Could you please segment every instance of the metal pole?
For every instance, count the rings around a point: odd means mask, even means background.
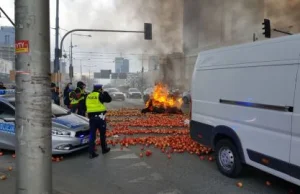
[[[15,0],[16,42],[16,109],[15,113],[16,123],[16,164],[17,168],[16,191],[17,194],[52,194],[52,144],[51,129],[52,125],[51,121],[52,115],[51,110],[50,75],[49,77],[50,67],[50,41],[49,0]]]
[[[82,76],[82,60],[80,60],[80,67],[81,77],[81,81],[83,79]]]
[[[73,47],[72,42],[72,33],[71,35],[71,47],[70,51],[71,49],[70,63],[70,70],[73,69],[73,58],[72,51]],[[70,75],[70,81],[72,84],[72,79],[73,77],[71,73],[69,73]]]
[[[54,73],[58,73],[59,69],[59,0],[56,0],[56,23],[55,32],[56,30],[55,39],[55,52],[54,69]]]

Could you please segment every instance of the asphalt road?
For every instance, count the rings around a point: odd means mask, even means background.
[[[236,179],[230,179],[221,175],[218,171],[214,162],[202,161],[197,156],[188,154],[173,154],[171,159],[169,159],[157,149],[153,147],[149,148],[154,152],[151,157],[139,158],[140,146],[132,146],[125,148],[121,151],[119,145],[112,148],[111,152],[105,156],[101,155],[97,158],[92,160],[88,159],[86,151],[83,151],[64,157],[63,162],[53,163],[53,186],[56,194],[119,194],[123,193],[130,194],[194,194],[198,193],[209,194],[286,194],[292,187],[296,194],[298,187],[297,187],[278,178],[248,167],[240,178]],[[15,193],[14,189],[15,179],[15,170],[8,173],[9,177],[4,181],[0,181],[0,194],[11,194]],[[113,102],[107,106],[110,109],[114,109],[128,107],[143,107],[142,100],[130,100],[123,102]],[[14,161],[10,155],[0,156],[0,172],[6,171],[7,166],[14,166]],[[237,181],[243,183],[242,189],[236,186]],[[272,185],[267,187],[265,181],[270,181]]]

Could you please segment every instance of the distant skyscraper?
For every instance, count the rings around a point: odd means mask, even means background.
[[[4,26],[0,27],[0,46],[14,46],[15,38],[15,31],[14,27],[8,26]]]
[[[125,59],[121,57],[116,57],[115,60],[115,72],[118,73],[129,73],[129,60],[127,59]]]

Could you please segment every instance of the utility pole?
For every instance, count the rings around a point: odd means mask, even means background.
[[[16,191],[17,194],[52,194],[52,140],[51,133],[52,121],[50,83],[51,83],[49,74],[50,70],[50,41],[49,0],[15,0],[15,7],[16,37],[15,41],[16,57],[16,113],[15,117],[16,121],[16,166],[17,170]]]
[[[59,61],[59,0],[56,0],[56,19],[55,36],[55,52],[54,67],[54,71],[55,73],[59,73],[60,66]]]

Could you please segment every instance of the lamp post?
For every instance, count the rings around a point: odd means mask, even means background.
[[[74,74],[73,69],[73,48],[79,46],[77,45],[73,45],[72,40],[73,35],[80,36],[89,37],[93,37],[90,35],[76,34],[77,33],[72,34],[74,33],[71,33],[71,37],[70,48],[70,62],[69,71],[70,81],[72,84],[73,72]]]

